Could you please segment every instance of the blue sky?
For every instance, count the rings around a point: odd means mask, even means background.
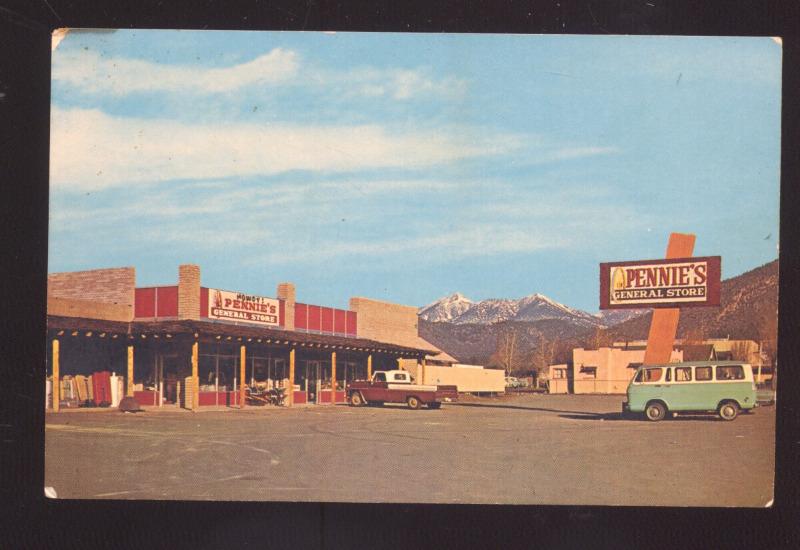
[[[342,307],[355,295],[421,306],[458,290],[472,299],[517,298],[538,292],[576,308],[598,311],[598,262],[663,257],[670,231],[696,233],[695,255],[721,255],[725,279],[778,257],[781,46],[771,38],[549,36],[124,30],[115,32],[70,32],[53,52],[49,272],[133,265],[138,285],[175,284],[179,263],[199,263],[204,285],[274,297],[277,282],[294,281],[299,301]]]

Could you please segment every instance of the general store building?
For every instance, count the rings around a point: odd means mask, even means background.
[[[425,356],[438,355],[441,351],[418,336],[416,308],[359,297],[350,298],[348,310],[298,302],[293,283],[278,283],[275,298],[201,286],[200,266],[188,264],[179,266],[177,284],[153,287],[136,287],[134,267],[51,274],[48,278],[48,408],[74,407],[92,396],[91,376],[100,379],[98,373],[110,373],[116,401],[123,395],[132,396],[141,405],[195,409],[206,406],[239,406],[246,403],[245,391],[254,393],[284,387],[288,405],[344,402],[347,383],[370,376],[373,370],[425,366]]]

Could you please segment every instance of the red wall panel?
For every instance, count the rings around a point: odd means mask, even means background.
[[[338,309],[334,309],[334,333],[346,333],[346,311]]]
[[[155,288],[135,288],[134,313],[134,317],[139,318],[155,317]]]
[[[333,332],[333,324],[334,310],[331,308],[323,307],[321,310],[321,332]]]
[[[308,305],[308,330],[314,330],[318,331],[321,330],[321,319],[320,306]]]
[[[353,336],[357,335],[357,313],[354,311],[347,311],[346,333]]]
[[[209,289],[205,287],[201,287],[200,292],[200,318],[208,318]]]
[[[295,329],[308,329],[308,307],[306,304],[296,303],[295,306]]]
[[[170,286],[168,287],[160,287],[156,288],[157,294],[156,298],[157,314],[158,317],[178,317],[178,286]]]

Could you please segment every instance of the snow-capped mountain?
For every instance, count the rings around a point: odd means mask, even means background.
[[[537,293],[523,298],[518,302],[519,308],[514,320],[519,321],[537,321],[543,319],[558,319],[570,321],[580,325],[595,326],[601,323],[600,319],[596,316],[580,310],[570,308],[560,303],[554,301],[543,295]]]
[[[440,299],[420,309],[419,314],[421,318],[434,322],[443,322],[452,321],[460,316],[476,304],[458,292],[451,295]]]
[[[597,316],[605,326],[613,326],[648,313],[650,309],[621,309],[617,310],[604,310],[599,312]]]
[[[519,305],[517,301],[505,299],[489,299],[476,303],[461,315],[452,321],[457,324],[465,324],[470,323],[483,324],[487,324],[514,319],[519,309]]]
[[[563,320],[582,327],[611,326],[647,312],[649,310],[631,310],[605,311],[595,315],[566,306],[538,293],[527,296],[518,300],[506,299],[490,299],[474,302],[460,293],[455,293],[419,309],[420,318],[432,322],[449,322],[455,324],[489,324],[506,321],[534,322],[547,319]]]

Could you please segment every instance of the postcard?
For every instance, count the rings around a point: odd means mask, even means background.
[[[726,507],[769,507],[774,499],[782,41],[767,37],[618,36],[59,29],[53,33],[47,322],[45,492],[51,498]]]

